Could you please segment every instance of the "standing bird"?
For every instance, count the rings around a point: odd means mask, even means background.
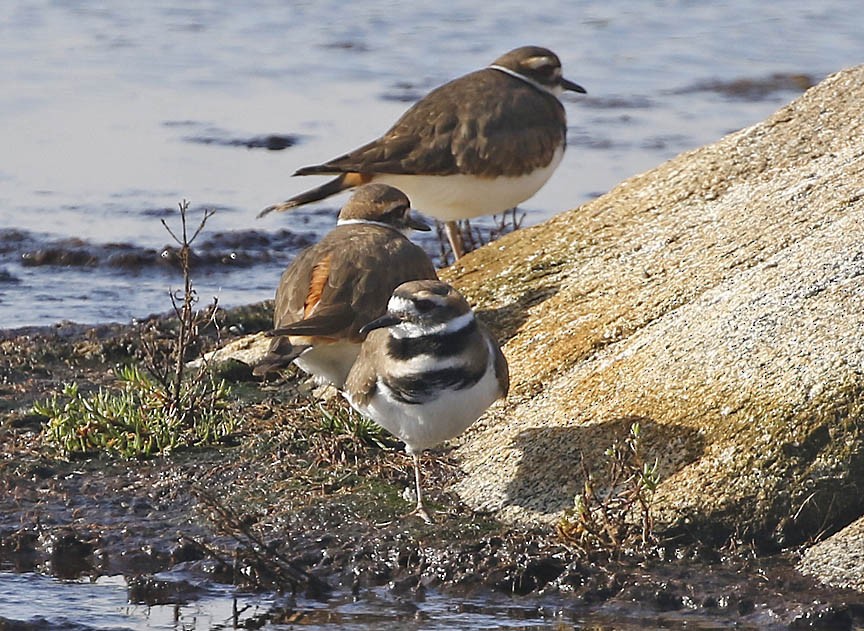
[[[432,521],[424,506],[421,489],[420,452],[462,433],[496,400],[506,396],[509,386],[508,365],[495,338],[485,326],[478,321],[465,299],[448,284],[434,280],[409,281],[396,288],[388,304],[386,314],[364,326],[361,331],[368,334],[345,384],[343,395],[359,413],[375,422],[403,441],[414,462],[417,505],[414,512],[428,522]]]
[[[585,89],[563,77],[559,58],[549,49],[527,45],[508,52],[488,66],[441,85],[411,107],[383,136],[353,151],[322,164],[300,168],[293,175],[338,174],[336,178],[284,202],[264,209],[258,217],[275,210],[282,211],[325,198],[360,184],[374,181],[394,185],[407,194],[413,207],[443,222],[456,259],[464,255],[464,247],[455,221],[509,210],[533,195],[545,184],[560,162],[566,145],[566,114],[559,98],[565,89],[585,94]]]
[[[283,273],[276,293],[273,336],[268,353],[255,370],[255,374],[262,375],[285,366],[292,361],[321,384],[328,383],[341,388],[360,350],[360,345],[366,334],[360,328],[385,313],[392,290],[406,281],[418,279],[438,279],[434,265],[424,250],[410,241],[405,234],[412,229],[428,231],[431,227],[411,215],[408,198],[399,190],[383,184],[370,184],[358,188],[340,212],[336,227],[320,241],[302,251]]]

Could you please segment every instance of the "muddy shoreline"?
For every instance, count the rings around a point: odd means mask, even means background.
[[[295,374],[262,384],[240,367],[231,371],[235,413],[243,418],[242,430],[217,447],[181,451],[166,457],[127,461],[101,456],[61,459],[40,441],[43,419],[30,412],[33,402],[57,393],[68,380],[90,389],[112,383],[115,368],[134,359],[141,324],[82,326],[68,324],[1,332],[0,342],[0,570],[36,572],[64,579],[121,574],[128,578],[130,601],[153,604],[193,601],[206,581],[236,585],[244,589],[290,592],[321,600],[348,595],[359,599],[382,592],[395,601],[420,601],[431,590],[455,597],[508,597],[517,605],[578,615],[603,614],[619,620],[663,619],[675,624],[746,628],[847,629],[864,627],[864,594],[825,588],[793,569],[799,553],[791,549],[765,557],[744,540],[717,550],[683,538],[657,546],[646,555],[578,558],[545,529],[519,530],[470,511],[446,490],[460,471],[445,447],[428,456],[430,500],[438,515],[434,527],[404,516],[411,506],[401,495],[410,482],[408,458],[394,446],[372,447],[350,437],[310,433],[308,420],[319,404],[300,393]],[[224,312],[220,339],[263,329],[269,324],[269,303]],[[200,349],[218,343],[212,332]],[[287,612],[273,610],[271,622]]]

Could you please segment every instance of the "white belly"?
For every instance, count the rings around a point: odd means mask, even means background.
[[[471,388],[444,391],[437,397],[423,404],[407,404],[390,397],[386,388],[379,381],[377,393],[365,408],[359,407],[349,400],[360,413],[370,418],[404,442],[409,453],[419,452],[459,435],[480,417],[485,410],[500,396],[498,382],[494,373],[494,368],[490,365],[483,377]]]
[[[563,149],[557,151],[549,165],[524,176],[489,178],[460,174],[443,176],[378,174],[373,181],[385,183],[400,189],[408,196],[413,208],[441,221],[452,221],[499,213],[514,207],[534,195],[546,182],[560,163],[563,153]]]
[[[346,342],[338,342],[330,344],[320,344],[308,349],[299,355],[294,361],[297,366],[312,376],[319,385],[330,384],[338,388],[343,387],[348,374],[359,353],[360,345]]]

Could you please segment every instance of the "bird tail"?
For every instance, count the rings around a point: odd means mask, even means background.
[[[273,338],[267,353],[253,369],[253,375],[261,377],[267,376],[270,372],[277,372],[285,368],[309,346],[302,345],[292,345],[288,339],[283,337]]]
[[[319,186],[299,194],[283,202],[267,207],[258,214],[258,219],[274,211],[282,212],[312,202],[321,200],[347,189],[370,181],[371,177],[358,173],[349,172],[343,173]],[[304,167],[296,172],[295,175],[315,174],[314,167]]]

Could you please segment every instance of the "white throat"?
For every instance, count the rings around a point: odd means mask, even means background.
[[[550,94],[558,98],[563,94],[563,90],[560,86],[552,87],[543,85],[513,70],[496,64],[491,64],[488,68],[503,72],[520,80],[543,92]]]
[[[402,322],[390,327],[390,334],[394,337],[399,339],[410,338],[416,338],[434,335],[445,335],[454,333],[459,331],[470,325],[474,320],[474,313],[470,311],[450,320],[430,326],[424,326],[409,322]]]
[[[411,229],[409,228],[400,229],[390,224],[383,222],[373,220],[361,219],[337,219],[337,226],[354,225],[373,225],[390,229],[398,232],[407,237],[410,235]]]

